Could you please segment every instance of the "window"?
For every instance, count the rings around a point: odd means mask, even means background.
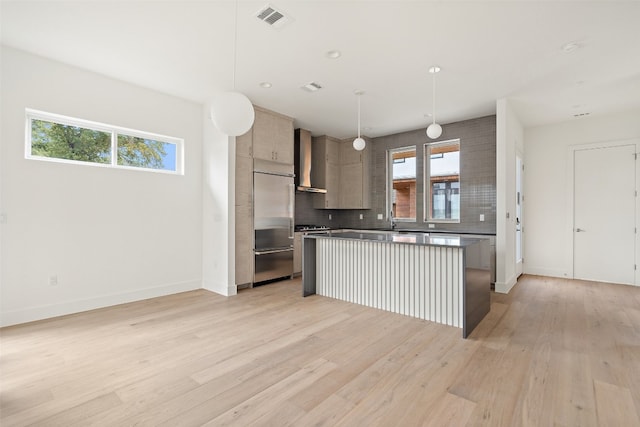
[[[133,168],[181,174],[183,173],[182,161],[183,139],[164,136],[47,113],[27,109],[26,157],[32,159],[79,163],[122,168]]]
[[[388,151],[388,197],[388,210],[396,220],[403,221],[416,221],[416,147],[409,147],[394,149]]]
[[[425,144],[425,214],[425,221],[436,222],[460,222],[460,140],[452,140],[443,142]]]

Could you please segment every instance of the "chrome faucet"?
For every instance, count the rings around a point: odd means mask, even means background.
[[[391,230],[394,230],[396,226],[395,220],[393,214],[393,210],[391,210],[390,213],[389,217],[390,225]]]

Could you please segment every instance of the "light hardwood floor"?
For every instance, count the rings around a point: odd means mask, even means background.
[[[627,286],[524,276],[509,295],[492,295],[492,310],[467,341],[458,329],[317,296],[302,299],[299,279],[241,291],[237,297],[226,298],[201,290],[1,329],[1,426],[88,426],[182,426],[251,426],[414,426],[423,425],[640,426],[640,288]]]

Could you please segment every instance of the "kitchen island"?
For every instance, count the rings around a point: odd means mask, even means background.
[[[310,235],[303,238],[303,297],[316,294],[461,328],[463,337],[467,337],[490,310],[490,268],[481,255],[489,245],[488,239],[459,237],[439,237],[421,233],[372,233],[347,232],[333,235]]]

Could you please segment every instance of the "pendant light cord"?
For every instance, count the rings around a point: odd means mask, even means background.
[[[436,122],[435,114],[435,110],[436,100],[435,101],[436,95],[436,90],[435,77],[435,73],[433,73],[433,80],[432,78],[433,86],[433,108],[432,112],[433,124],[437,123]]]
[[[361,108],[360,99],[361,95],[359,93],[358,98],[358,138],[362,137],[361,136],[361,122],[360,124],[361,116]]]
[[[235,4],[234,29],[234,35],[233,44],[234,48],[233,57],[233,65],[232,86],[232,90],[235,91],[236,68],[237,56],[237,44],[238,22],[238,0],[236,0]]]

